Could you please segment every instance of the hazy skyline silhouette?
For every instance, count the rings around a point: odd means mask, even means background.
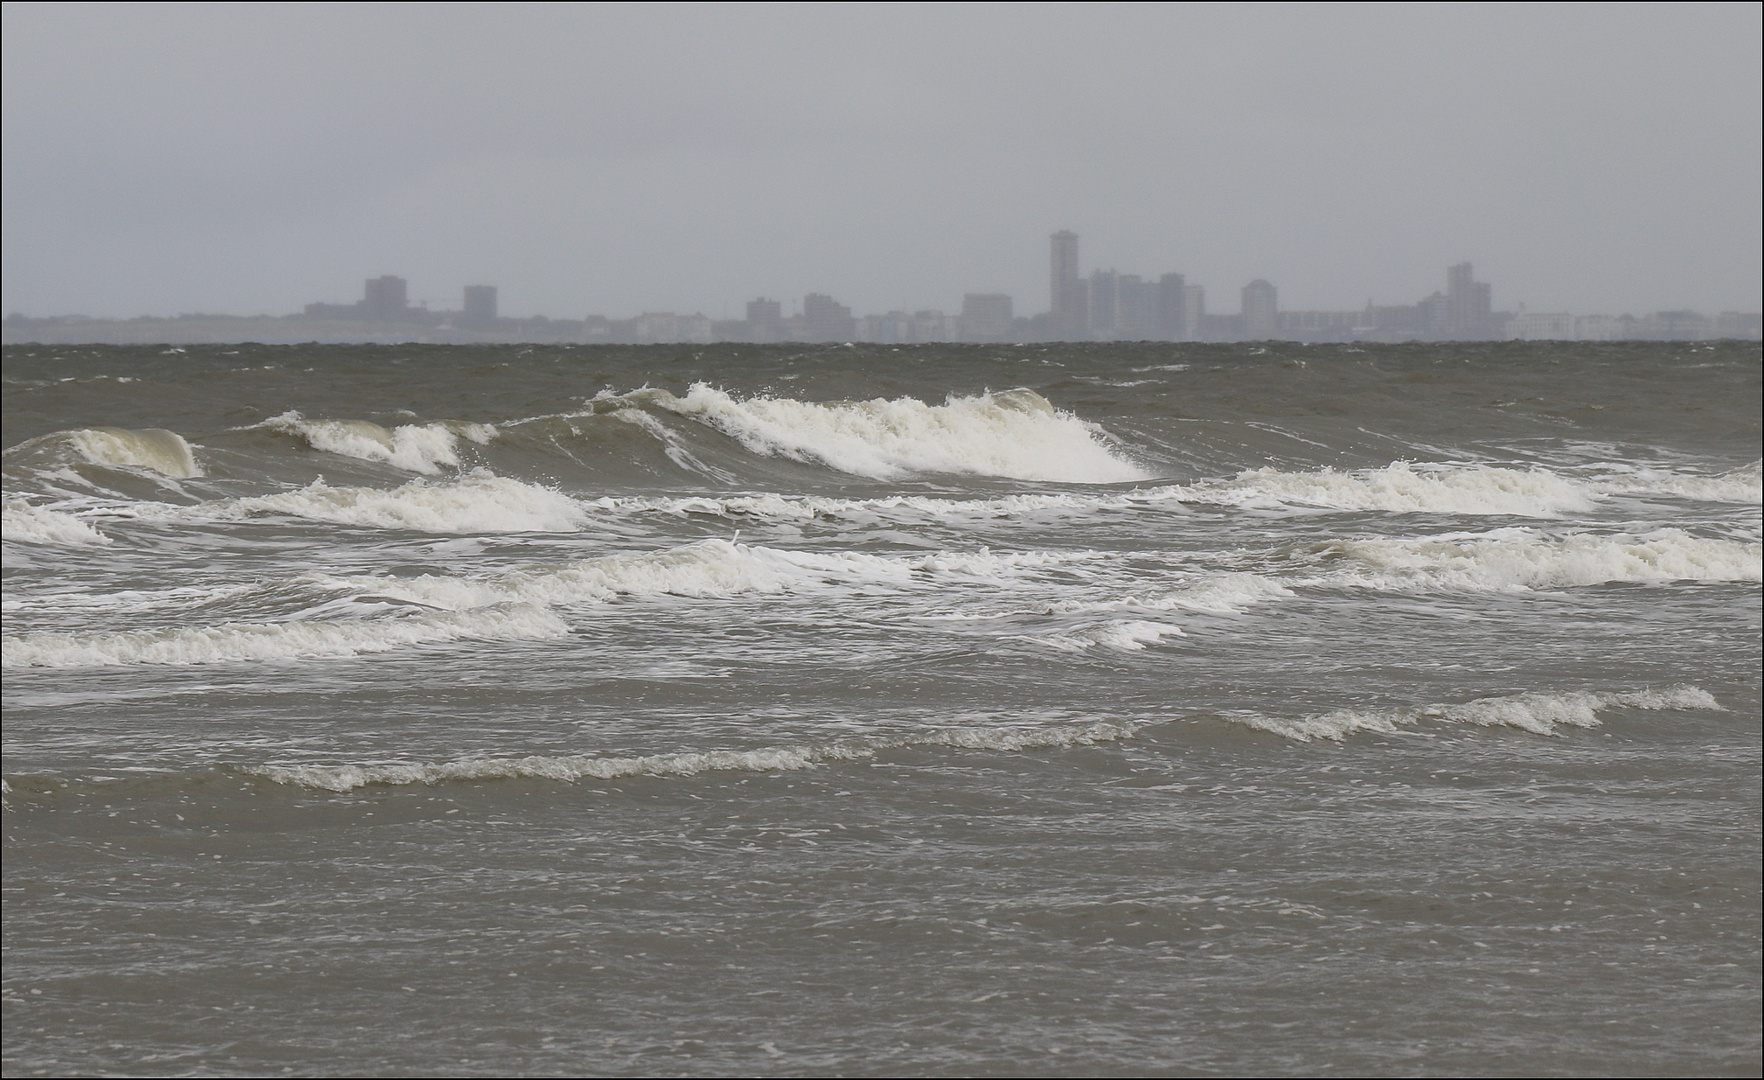
[[[1470,259],[1497,287],[1496,306],[1577,311],[1758,310],[1762,283],[1760,21],[1757,5],[1536,8],[61,7],[15,3],[4,8],[4,244],[0,307],[36,313],[292,312],[316,297],[351,298],[366,275],[407,275],[412,299],[452,306],[462,283],[497,283],[504,312],[562,317],[666,309],[737,318],[745,299],[827,292],[860,311],[957,307],[964,292],[1011,293],[1021,313],[1046,309],[1046,235],[1068,227],[1085,236],[1084,269],[1182,273],[1222,303],[1252,278],[1276,283],[1283,307],[1342,309],[1413,301],[1446,264]]]

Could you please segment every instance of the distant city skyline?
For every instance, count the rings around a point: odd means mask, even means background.
[[[1084,275],[1079,234],[1065,228],[1050,235],[1047,310],[1019,316],[1013,295],[965,292],[958,313],[935,307],[860,315],[828,293],[808,292],[794,311],[782,300],[761,296],[746,302],[741,320],[654,308],[629,316],[503,318],[496,284],[465,284],[458,310],[411,303],[406,279],[390,274],[365,280],[361,299],[351,303],[317,301],[267,327],[247,328],[234,319],[234,332],[255,340],[403,340],[448,341],[530,340],[633,344],[747,342],[971,343],[1129,341],[1208,342],[1283,340],[1324,342],[1537,339],[1585,340],[1759,338],[1760,313],[1677,310],[1615,314],[1495,310],[1492,283],[1477,280],[1472,262],[1455,263],[1445,269],[1445,287],[1408,304],[1373,304],[1346,310],[1282,310],[1277,285],[1261,277],[1241,286],[1236,313],[1208,311],[1205,286],[1171,270],[1152,278],[1098,267]],[[14,312],[4,320],[5,341],[76,340],[83,325],[95,341],[138,340],[158,327],[180,327],[204,341],[226,328],[197,331],[198,315],[177,320],[93,321],[74,317],[35,319]]]
[[[740,320],[746,298],[825,294],[861,313],[959,308],[964,294],[1013,296],[1017,318],[1044,306],[1048,232],[1064,227],[1085,238],[1085,266],[1206,283],[1214,311],[1234,311],[1237,289],[1266,279],[1289,309],[1324,310],[1411,303],[1445,266],[1469,260],[1496,286],[1497,307],[1552,311],[1755,310],[1764,300],[1764,33],[1758,5],[1236,6],[60,5],[23,2],[1,7],[0,313],[172,316],[182,311],[293,311],[315,298],[352,302],[363,276],[399,275],[413,302],[456,308],[464,283],[496,283],[505,315],[629,315],[656,308]]]

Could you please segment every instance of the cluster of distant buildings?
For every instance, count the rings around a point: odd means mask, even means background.
[[[959,312],[900,310],[861,317],[829,295],[811,292],[792,313],[778,300],[761,297],[746,304],[745,318],[716,320],[699,313],[647,312],[622,320],[594,314],[580,320],[500,317],[495,285],[468,285],[457,312],[411,304],[405,279],[388,275],[366,281],[362,299],[352,304],[313,302],[299,315],[280,317],[182,316],[176,319],[94,320],[77,317],[33,319],[11,314],[0,328],[6,342],[84,342],[314,341],[545,342],[636,344],[742,342],[869,342],[873,343],[1107,341],[1229,342],[1236,341],[1377,342],[1491,340],[1645,340],[1760,339],[1764,334],[1760,313],[1662,311],[1639,317],[1493,310],[1491,284],[1475,280],[1469,261],[1446,268],[1446,287],[1412,304],[1339,311],[1281,310],[1275,285],[1259,279],[1242,287],[1237,313],[1210,313],[1204,288],[1175,272],[1152,277],[1099,269],[1080,274],[1078,235],[1064,230],[1051,236],[1049,310],[1017,316],[1011,295],[995,293],[966,293]]]

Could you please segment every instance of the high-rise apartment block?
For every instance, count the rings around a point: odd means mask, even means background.
[[[1264,279],[1258,279],[1243,287],[1241,295],[1244,336],[1251,341],[1271,340],[1280,336],[1278,313],[1278,296],[1276,287]]]
[[[1494,336],[1491,286],[1487,282],[1474,282],[1472,264],[1467,261],[1448,267],[1444,310],[1440,328],[1444,337],[1457,340],[1471,340]]]
[[[803,304],[803,316],[810,341],[853,341],[857,335],[857,325],[850,308],[836,302],[830,295],[812,293],[805,296]]]
[[[1088,325],[1092,335],[1105,340],[1113,339],[1116,335],[1118,310],[1118,280],[1120,276],[1115,271],[1098,269],[1091,272],[1088,281]]]
[[[497,287],[484,285],[469,285],[464,287],[462,310],[458,322],[463,329],[487,329],[493,327],[498,316]]]
[[[1079,275],[1078,235],[1068,230],[1061,230],[1050,237],[1050,282],[1051,304],[1050,328],[1056,336],[1065,340],[1083,340],[1089,337],[1089,301],[1087,284]]]
[[[1011,339],[1013,327],[1013,311],[1012,298],[1005,294],[980,294],[970,293],[965,295],[960,319],[961,339],[970,342],[1003,342]]]
[[[1188,340],[1189,335],[1186,323],[1184,298],[1185,280],[1182,274],[1166,273],[1158,280],[1156,305],[1159,317],[1158,340],[1177,341]]]
[[[409,308],[406,279],[394,276],[386,275],[365,281],[364,298],[361,304],[361,316],[366,319],[380,321],[399,321],[407,314]]]

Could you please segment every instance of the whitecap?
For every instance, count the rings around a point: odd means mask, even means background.
[[[0,537],[9,542],[74,546],[104,545],[112,542],[111,538],[103,534],[83,520],[68,513],[32,504],[22,499],[6,499],[4,506]]]
[[[1664,688],[1606,692],[1542,692],[1483,698],[1460,704],[1434,704],[1406,710],[1341,710],[1293,719],[1250,713],[1222,714],[1232,721],[1301,742],[1319,739],[1338,741],[1359,733],[1395,734],[1426,721],[1512,727],[1542,735],[1553,735],[1562,726],[1589,728],[1601,725],[1598,713],[1616,708],[1651,710],[1723,710],[1714,697],[1698,687],[1682,685]]]
[[[299,437],[314,449],[362,460],[383,462],[411,472],[436,473],[444,467],[459,467],[458,442],[461,437],[481,445],[489,443],[498,434],[494,426],[468,422],[448,421],[398,426],[392,429],[364,420],[307,420],[298,411],[289,411],[260,423],[257,427]]]
[[[955,726],[905,736],[860,738],[823,743],[764,747],[747,750],[710,750],[636,756],[577,756],[473,757],[438,763],[342,765],[266,765],[244,770],[278,783],[342,793],[371,785],[437,784],[446,782],[535,778],[561,781],[606,780],[637,776],[687,777],[709,772],[732,771],[762,772],[795,771],[822,765],[872,758],[889,749],[929,747],[1008,752],[1089,745],[1130,738],[1149,724],[1107,720],[1088,724],[1051,727],[1009,727]]]
[[[332,487],[321,479],[299,489],[269,495],[219,501],[191,508],[141,508],[136,515],[144,517],[176,517],[203,520],[242,519],[262,515],[279,515],[357,527],[474,534],[577,531],[589,522],[589,506],[551,489],[502,477],[480,468],[444,483],[416,480],[389,491],[362,487]]]
[[[1409,539],[1361,539],[1333,542],[1322,549],[1323,554],[1344,557],[1357,565],[1342,571],[1333,581],[1387,589],[1440,588],[1479,590],[1572,588],[1610,583],[1719,582],[1755,582],[1764,579],[1764,546],[1760,542],[1698,537],[1677,529],[1662,529],[1638,536],[1625,534],[1552,536],[1516,527],[1471,535],[1459,534]]]
[[[528,640],[566,636],[569,628],[554,613],[536,605],[508,605],[463,613],[441,612],[401,618],[310,620],[273,623],[233,622],[212,626],[113,632],[36,632],[5,636],[0,642],[0,668],[92,668],[139,665],[178,665],[346,657],[419,645],[465,640]]]
[[[823,465],[845,473],[879,479],[894,479],[919,474],[963,474],[1058,482],[1109,483],[1146,479],[1149,474],[1113,450],[1101,429],[1049,404],[1033,391],[1021,390],[949,398],[943,405],[931,405],[913,398],[880,399],[858,402],[815,403],[777,397],[738,398],[700,382],[682,398],[661,390],[636,391],[622,399],[662,408],[722,431],[755,453]]]

